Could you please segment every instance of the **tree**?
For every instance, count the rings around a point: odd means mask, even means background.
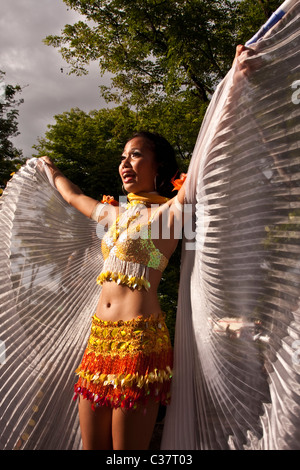
[[[108,1],[64,0],[67,5],[85,15],[88,22],[80,21],[74,25],[66,25],[61,36],[48,36],[45,43],[61,48],[62,56],[72,65],[72,72],[84,74],[86,64],[92,60],[98,60],[101,72],[111,71],[115,76],[112,80],[113,86],[119,90],[119,94],[113,93],[111,89],[103,87],[102,91],[108,99],[126,98],[133,105],[144,105],[145,101],[161,99],[161,95],[180,94],[183,87],[194,92],[201,100],[208,101],[215,82],[224,76],[233,57],[234,42],[228,39],[232,37],[235,10],[228,1],[213,1],[185,0],[175,1],[153,0],[118,0]],[[224,42],[229,47],[225,49]]]
[[[112,109],[103,109],[87,113],[77,108],[55,116],[55,124],[49,125],[45,137],[40,139],[34,147],[37,151],[37,156],[48,155],[59,167],[67,177],[81,188],[85,194],[98,199],[105,193],[117,197],[121,192],[121,184],[118,175],[118,168],[125,141],[135,130],[135,113],[130,111],[125,105]]]
[[[258,31],[260,27],[272,14],[283,2],[280,0],[243,0],[239,2],[237,11],[239,19],[237,26],[237,38],[238,42],[242,44],[246,42]]]
[[[108,102],[121,103],[136,111],[137,127],[156,131],[161,133],[173,144],[182,160],[184,170],[187,168],[204,114],[217,83],[224,77],[231,66],[237,44],[246,42],[259,28],[280,4],[280,0],[262,0],[258,2],[253,0],[232,1],[226,0],[101,0],[63,0],[66,4],[86,17],[86,21],[80,21],[73,25],[66,25],[60,36],[49,36],[45,39],[46,44],[58,47],[62,55],[71,66],[70,73],[82,74],[87,72],[85,68],[90,61],[99,61],[100,73],[111,72],[113,76],[111,86],[100,86],[102,95]]]
[[[122,194],[121,181],[118,175],[118,167],[125,142],[136,130],[140,129],[143,123],[149,128],[155,130],[157,124],[149,111],[149,115],[140,115],[130,110],[128,106],[123,105],[112,109],[104,109],[87,113],[79,109],[72,109],[68,112],[55,116],[55,124],[49,125],[46,134],[35,147],[38,156],[47,155],[52,158],[62,171],[68,177],[82,189],[84,193],[97,199],[101,199],[104,193],[117,197]],[[158,293],[162,308],[165,313],[172,338],[174,334],[174,314],[176,310],[179,273],[180,245],[177,254],[172,257],[162,279]],[[188,147],[181,148],[184,154],[188,154]],[[47,222],[43,223],[47,230]]]
[[[87,115],[78,109],[57,117],[56,125],[52,126],[37,148],[41,152],[53,156],[64,172],[86,192],[92,196],[99,197],[99,193],[120,194],[120,189],[115,178],[120,153],[127,137],[127,131],[143,129],[161,132],[176,148],[183,171],[187,167],[205,111],[216,86],[230,69],[237,44],[243,44],[254,34],[280,4],[281,0],[241,1],[215,0],[63,0],[67,5],[85,16],[86,21],[80,21],[73,25],[66,25],[60,36],[47,36],[45,43],[59,48],[63,57],[71,66],[70,73],[87,74],[86,66],[92,61],[98,61],[101,74],[109,72],[113,75],[111,86],[100,86],[102,95],[107,101],[123,105],[113,110],[94,111]],[[168,324],[173,336],[179,273],[179,257],[174,256],[164,274],[159,293],[162,309],[166,312]]]
[[[164,136],[173,146],[177,154],[179,165],[182,171],[186,172],[194,147],[199,131],[208,103],[199,103],[191,96],[185,96],[185,100],[181,98],[175,99],[169,96],[160,102],[151,103],[141,109],[137,116],[137,125],[141,128],[147,129],[158,132]]]
[[[0,71],[1,96],[0,97],[0,189],[3,190],[12,173],[22,161],[22,150],[16,149],[10,139],[18,135],[18,123],[17,121],[19,112],[16,108],[24,101],[21,99],[16,99],[16,94],[21,92],[20,86],[6,85],[4,81],[5,73]]]
[[[120,177],[118,179],[118,168],[120,161],[120,157],[127,139],[137,131],[144,129],[160,132],[167,137],[177,150],[179,165],[182,171],[186,169],[192,149],[188,135],[184,130],[185,125],[184,118],[186,110],[181,105],[177,111],[174,103],[172,108],[164,107],[157,105],[154,110],[148,108],[141,113],[137,113],[125,105],[114,108],[95,110],[87,113],[77,108],[55,116],[55,124],[49,126],[44,138],[40,138],[34,147],[37,152],[35,156],[49,155],[68,178],[80,187],[84,193],[98,199],[104,194],[109,194],[117,197],[122,193]],[[155,117],[159,106],[160,120]]]
[[[71,64],[71,73],[86,73],[85,66],[91,61],[98,60],[101,73],[110,71],[113,75],[111,88],[102,86],[102,94],[110,101],[125,101],[139,109],[144,106],[171,97],[177,100],[192,96],[197,103],[207,103],[217,84],[226,74],[230,67],[235,53],[235,46],[248,40],[266,20],[272,11],[280,5],[281,1],[262,1],[245,0],[241,1],[213,0],[63,0],[67,5],[84,15],[87,21],[80,21],[73,25],[66,25],[61,36],[49,36],[45,39],[46,44],[58,47],[65,60]]]

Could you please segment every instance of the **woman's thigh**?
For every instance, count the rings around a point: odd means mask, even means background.
[[[142,405],[137,410],[126,410],[123,408],[114,409],[112,413],[112,428],[113,450],[148,450],[155,425],[159,407],[159,404],[154,401],[150,400],[146,406]]]
[[[79,416],[82,441],[84,450],[112,450],[112,408],[104,406],[97,408],[93,411],[90,401],[85,399],[80,398],[79,403]]]

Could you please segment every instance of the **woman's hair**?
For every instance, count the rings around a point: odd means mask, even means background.
[[[156,178],[156,191],[161,195],[169,198],[174,196],[174,191],[172,194],[173,187],[171,180],[178,172],[179,168],[176,159],[174,150],[171,144],[162,136],[160,134],[147,131],[141,131],[134,134],[129,140],[137,137],[141,137],[147,140],[155,155],[155,158],[158,165],[158,174]]]

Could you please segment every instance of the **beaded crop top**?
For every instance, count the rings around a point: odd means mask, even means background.
[[[97,284],[102,284],[107,281],[113,281],[118,284],[125,285],[131,288],[140,290],[143,288],[147,290],[150,288],[149,275],[149,268],[163,272],[168,263],[168,259],[156,248],[151,237],[152,225],[156,211],[149,218],[149,213],[145,206],[147,206],[147,199],[135,198],[133,197],[127,205],[126,209],[115,221],[110,227],[103,238],[101,247],[104,259],[104,265],[100,274],[97,279]],[[165,198],[160,198],[161,203],[168,200]]]

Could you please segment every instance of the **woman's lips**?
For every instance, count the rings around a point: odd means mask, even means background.
[[[122,176],[123,180],[124,183],[128,183],[134,180],[134,175],[131,173],[126,173],[124,172]]]

